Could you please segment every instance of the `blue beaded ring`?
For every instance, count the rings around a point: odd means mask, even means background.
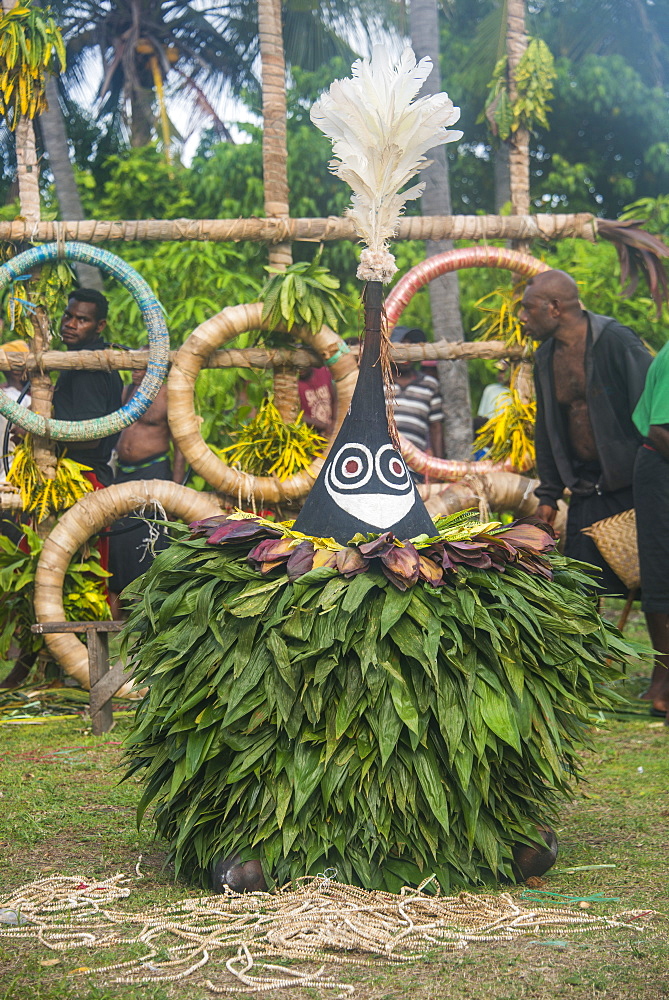
[[[0,267],[0,291],[27,271],[37,266],[54,261],[61,257],[97,267],[116,278],[132,293],[142,313],[149,337],[149,356],[146,374],[141,385],[126,404],[115,412],[102,417],[79,421],[66,421],[46,418],[25,408],[0,391],[0,413],[30,433],[60,441],[81,441],[94,440],[116,434],[143,415],[156,397],[166,376],[169,356],[169,335],[162,308],[146,281],[129,265],[115,255],[100,248],[77,242],[63,244],[51,243],[38,246],[21,253]]]

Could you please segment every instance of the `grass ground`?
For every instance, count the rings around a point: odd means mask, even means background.
[[[663,914],[646,931],[606,930],[586,935],[555,934],[517,942],[473,946],[465,954],[435,953],[414,965],[398,968],[385,965],[344,967],[340,979],[355,984],[358,1000],[403,1000],[408,995],[417,1000],[592,1000],[660,1000],[669,996],[669,892],[667,854],[669,835],[668,728],[644,715],[629,715],[627,721],[613,720],[596,732],[596,749],[585,757],[587,781],[579,787],[575,801],[563,809],[557,829],[561,852],[543,890],[583,896],[599,893],[616,901],[592,904],[590,911],[603,914],[628,909],[654,909]],[[53,872],[102,878],[120,871],[132,873],[140,853],[145,878],[133,892],[133,906],[141,907],[199,894],[200,890],[172,879],[163,843],[152,841],[150,821],[138,833],[133,819],[140,788],[135,781],[119,784],[120,743],[128,723],[124,718],[110,734],[95,738],[80,718],[35,725],[0,725],[0,900],[7,890]],[[81,953],[66,953],[58,965],[51,965],[55,954],[40,946],[0,939],[0,1000],[71,1000],[167,1000],[174,997],[199,1000],[211,995],[202,982],[215,970],[207,968],[205,976],[163,987],[107,986],[66,976],[67,969],[83,962]],[[332,991],[290,989],[288,997],[334,996]],[[643,683],[635,666],[628,688],[637,693]],[[638,614],[630,626],[630,634],[645,638]],[[616,867],[569,871],[573,867],[604,864]],[[523,898],[523,887],[514,887],[513,895]]]

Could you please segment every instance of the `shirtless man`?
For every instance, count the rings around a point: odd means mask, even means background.
[[[529,281],[523,297],[520,318],[529,337],[542,343],[535,355],[535,383],[537,399],[536,448],[540,485],[535,492],[539,502],[537,515],[552,525],[555,519],[558,500],[567,488],[571,493],[565,543],[565,554],[600,567],[605,594],[626,595],[626,588],[603,559],[593,541],[580,529],[633,506],[632,481],[634,462],[641,437],[632,420],[632,413],[641,394],[652,357],[635,334],[612,319],[582,310],[576,283],[567,273],[555,270],[541,273]]]
[[[152,479],[171,480],[180,484],[184,479],[185,461],[180,451],[175,447],[173,469],[170,464],[169,453],[171,438],[167,416],[167,389],[163,384],[156,398],[145,413],[136,421],[122,431],[117,443],[117,462],[115,483]],[[109,586],[113,616],[117,618],[119,609],[118,596],[124,588],[150,567],[151,559],[147,554],[148,530],[144,521],[129,517],[115,523],[110,538],[110,568],[112,575]],[[132,383],[123,390],[123,404],[127,403],[141,384],[145,374],[143,370],[133,370]],[[160,539],[156,546],[157,550],[165,546]],[[134,529],[120,533],[123,528]]]

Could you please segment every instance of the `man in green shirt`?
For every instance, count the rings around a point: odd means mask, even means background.
[[[633,420],[644,440],[637,453],[633,482],[642,593],[642,608],[645,614],[650,638],[656,653],[654,668],[649,689],[643,697],[652,701],[655,710],[666,713],[669,724],[669,344],[666,344],[653,361],[648,371],[644,390],[633,413]]]

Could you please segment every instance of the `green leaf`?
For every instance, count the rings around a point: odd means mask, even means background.
[[[294,790],[293,815],[296,819],[323,776],[323,765],[319,758],[319,750],[298,742],[295,748],[294,767]]]
[[[414,756],[414,765],[417,776],[431,810],[435,818],[448,835],[450,829],[448,807],[444,788],[439,773],[439,768],[433,754],[420,746],[416,750]]]
[[[362,604],[370,590],[378,585],[378,581],[370,572],[366,572],[354,577],[342,602],[342,610],[348,612],[352,612],[358,609]]]
[[[381,766],[384,767],[396,749],[397,741],[402,728],[402,721],[396,712],[390,691],[387,689],[378,712],[378,728],[377,737],[379,744]]]
[[[387,588],[380,622],[380,636],[382,639],[404,614],[408,606],[412,602],[413,592],[411,588],[403,592],[399,591],[396,587],[392,586]]]
[[[481,699],[481,714],[484,721],[494,733],[520,753],[521,749],[520,738],[514,712],[506,695],[500,694],[485,684],[481,684],[477,689]]]
[[[418,712],[412,695],[405,681],[401,683],[394,679],[390,685],[390,690],[394,707],[399,717],[410,730],[415,733],[419,733],[419,723]]]
[[[254,617],[266,610],[273,598],[275,592],[286,583],[285,579],[279,578],[263,585],[250,584],[236,597],[230,601],[228,608],[237,618]]]
[[[297,686],[300,673],[299,667],[292,663],[288,648],[285,643],[276,630],[273,629],[268,632],[266,640],[268,648],[274,658],[274,662],[283,679],[293,692],[297,691]]]

